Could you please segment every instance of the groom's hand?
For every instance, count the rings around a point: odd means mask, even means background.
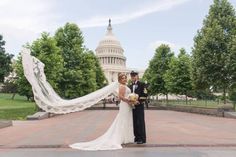
[[[138,100],[134,102],[135,105],[139,105],[140,103]]]

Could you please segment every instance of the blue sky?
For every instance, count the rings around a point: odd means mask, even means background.
[[[213,3],[213,0],[131,0],[115,0],[111,1],[105,0],[0,0],[0,34],[2,34],[6,43],[6,51],[17,56],[21,49],[22,45],[28,42],[30,43],[39,37],[43,31],[49,32],[53,34],[57,28],[64,26],[66,22],[76,23],[81,29],[83,33],[86,47],[94,51],[98,44],[105,34],[109,17],[112,21],[113,32],[120,42],[125,51],[124,53],[127,58],[127,68],[144,69],[148,66],[149,61],[153,56],[155,52],[155,48],[162,43],[169,44],[173,52],[178,54],[178,50],[183,46],[189,53],[193,44],[193,39],[196,34],[197,30],[201,28],[203,20],[208,13],[210,5]],[[229,1],[236,9],[236,0],[229,0]]]

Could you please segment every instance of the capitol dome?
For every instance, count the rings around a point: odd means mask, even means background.
[[[96,55],[99,59],[100,63],[101,63],[102,67],[107,68],[111,67],[114,68],[122,68],[126,67],[126,58],[123,53],[124,53],[124,51],[120,43],[117,39],[112,32],[111,21],[109,18],[109,24],[107,28],[107,32],[105,36],[99,43],[96,49],[95,48]]]
[[[109,23],[108,25],[106,34],[98,44],[97,48],[95,49],[96,55],[98,58],[100,62],[101,66],[108,81],[108,83],[110,83],[118,80],[118,75],[119,73],[123,73],[127,74],[128,78],[129,78],[130,69],[126,68],[126,58],[124,55],[124,50],[121,45],[119,41],[114,35],[112,31],[111,21],[109,18]],[[142,76],[144,72],[144,71],[135,70],[138,71],[139,71],[139,76]]]

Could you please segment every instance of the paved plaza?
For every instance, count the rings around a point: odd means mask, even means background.
[[[141,155],[137,152],[141,151],[144,156],[155,156],[152,154],[165,154],[165,156],[176,154],[181,156],[188,155],[200,156],[204,153],[210,155],[215,154],[218,150],[218,154],[225,153],[229,153],[236,154],[236,119],[217,117],[180,112],[155,110],[145,110],[146,118],[147,144],[141,145],[132,144],[124,145],[124,149],[112,152],[117,154],[117,156],[124,154],[131,156],[137,153],[139,157]],[[56,116],[48,119],[35,121],[13,121],[13,126],[0,129],[0,156],[19,156],[24,156],[25,153],[34,154],[34,152],[40,152],[37,154],[41,157],[44,153],[48,153],[48,156],[62,152],[70,154],[71,157],[76,156],[78,150],[73,150],[67,147],[68,145],[73,143],[92,140],[104,133],[108,128],[117,114],[118,110],[85,110],[85,111]],[[99,151],[98,155],[107,156],[103,154],[107,151]],[[86,156],[87,152],[79,151]]]

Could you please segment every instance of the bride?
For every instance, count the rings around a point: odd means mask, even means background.
[[[118,75],[119,87],[119,98],[121,101],[119,105],[119,111],[115,119],[110,127],[103,135],[92,141],[86,142],[76,143],[69,146],[74,149],[87,150],[111,150],[120,149],[122,148],[121,144],[132,143],[133,143],[134,139],[133,129],[132,108],[128,99],[128,95],[132,92],[130,90],[126,85],[127,81],[127,77],[126,75],[122,73]]]
[[[133,126],[132,109],[131,104],[137,103],[137,101],[132,101],[128,99],[129,94],[131,93],[130,89],[126,86],[127,80],[127,76],[124,74],[119,74],[118,79],[119,83],[115,82],[103,88],[84,96],[70,100],[66,100],[61,98],[53,89],[46,79],[44,72],[44,64],[39,60],[31,55],[30,49],[23,49],[22,54],[22,62],[24,70],[24,74],[27,79],[32,86],[32,90],[34,94],[34,99],[37,105],[44,110],[49,113],[62,114],[70,113],[83,110],[95,104],[100,100],[112,93],[119,87],[119,97],[121,101],[119,110],[118,114],[109,129],[100,137],[90,142],[86,142],[76,143],[69,146],[72,148],[86,150],[107,150],[120,149],[122,148],[121,144],[132,143],[134,139],[133,130]]]

